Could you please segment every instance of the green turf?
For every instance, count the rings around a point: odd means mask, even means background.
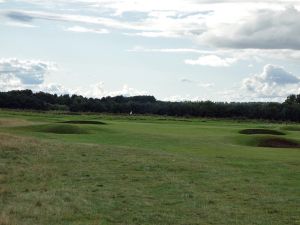
[[[295,125],[290,125],[292,126],[285,126],[282,128],[283,130],[296,131],[300,131],[300,126],[298,125],[299,126]]]
[[[0,118],[0,225],[23,224],[92,224],[181,225],[226,225],[300,225],[300,148],[279,148],[257,147],[257,142],[263,138],[272,138],[277,136],[268,134],[254,134],[250,135],[240,134],[240,130],[251,129],[284,130],[284,138],[300,143],[299,131],[288,129],[299,125],[295,124],[279,124],[256,121],[240,121],[141,116],[81,115],[67,115],[56,113],[34,113],[19,111],[9,111],[1,110]]]

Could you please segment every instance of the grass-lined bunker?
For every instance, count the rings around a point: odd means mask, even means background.
[[[263,137],[258,139],[258,143],[257,146],[259,147],[263,147],[280,148],[299,148],[300,146],[300,144],[297,142],[296,141],[284,138],[272,137]]]
[[[86,125],[84,124],[89,125],[106,125],[106,123],[104,122],[99,121],[87,120],[71,120],[67,121],[64,121],[60,123],[71,124],[81,124]]]
[[[262,134],[277,135],[285,135],[285,133],[275,130],[267,129],[244,129],[238,132],[241,134],[251,135],[254,134]]]
[[[88,134],[89,132],[88,130],[82,127],[75,125],[69,124],[65,124],[56,123],[52,124],[40,125],[35,126],[31,126],[32,130],[32,131],[39,132],[49,133],[60,134]]]

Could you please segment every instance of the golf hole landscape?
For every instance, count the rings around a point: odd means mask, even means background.
[[[51,0],[0,0],[0,225],[300,225],[300,0]]]
[[[228,119],[179,118],[173,117],[132,115],[78,114],[0,110],[0,225],[63,224],[84,224],[191,225],[226,225],[232,224],[247,225],[298,225],[300,221],[300,131],[298,124],[260,121],[240,121]]]

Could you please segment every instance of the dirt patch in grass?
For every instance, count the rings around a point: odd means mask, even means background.
[[[296,141],[282,138],[268,137],[267,137],[260,139],[258,142],[258,147],[264,147],[281,148],[300,148],[300,144],[297,142]]]
[[[105,125],[106,123],[99,121],[82,120],[81,120],[72,120],[68,121],[64,121],[60,123],[71,124],[80,124],[95,125]]]
[[[263,134],[278,135],[285,135],[285,133],[275,130],[265,129],[245,129],[238,132],[241,134],[245,134],[249,135],[256,134]]]

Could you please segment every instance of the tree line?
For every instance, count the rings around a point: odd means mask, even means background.
[[[284,103],[268,102],[214,102],[210,101],[190,102],[170,102],[157,100],[152,96],[137,96],[129,97],[121,96],[97,98],[88,98],[78,95],[60,95],[41,92],[34,93],[30,90],[14,90],[16,91],[0,92],[0,108],[22,109],[43,110],[55,110],[75,112],[119,113],[124,114],[148,114],[174,116],[195,117],[230,118],[260,119],[269,120],[276,120],[300,122],[300,95],[289,95]]]

